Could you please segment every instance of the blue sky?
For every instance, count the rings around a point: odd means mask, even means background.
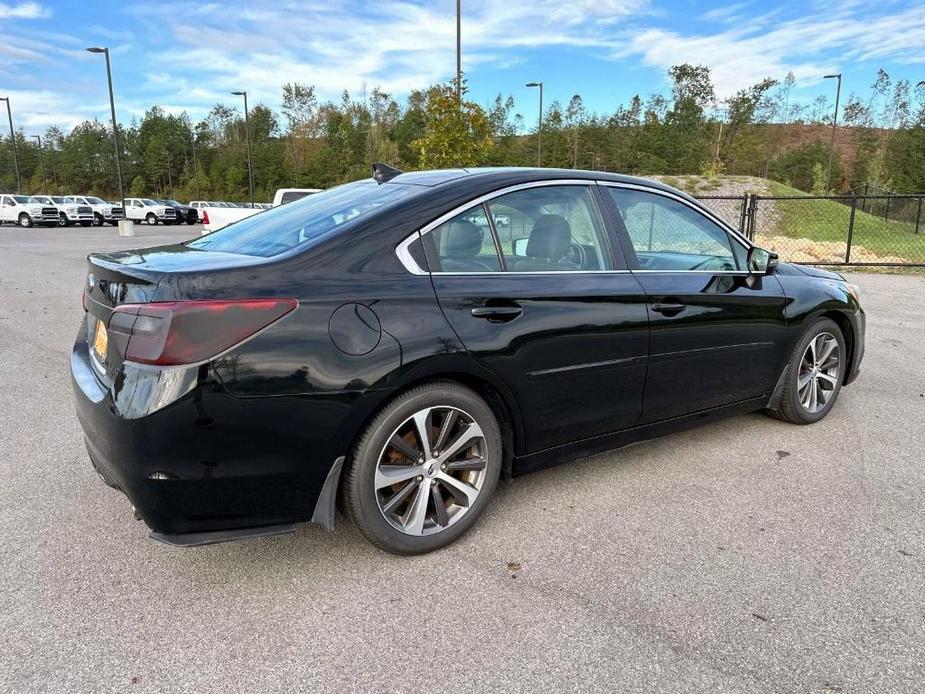
[[[252,99],[278,108],[281,83],[292,80],[315,85],[323,98],[338,98],[343,88],[357,94],[376,85],[395,96],[451,77],[455,69],[455,0],[380,0],[373,2],[224,0],[216,2],[105,0],[76,2],[0,0],[0,96],[11,96],[16,124],[33,133],[53,124],[69,127],[86,118],[109,118],[103,59],[82,50],[91,44],[111,47],[119,120],[127,121],[155,104],[201,118],[215,102],[236,103],[229,90],[247,89]],[[722,97],[768,76],[781,79],[792,70],[798,82],[791,98],[808,102],[834,85],[820,81],[825,73],[843,71],[845,96],[853,91],[866,96],[879,66],[895,79],[925,80],[925,3],[909,1],[771,2],[765,0],[721,3],[686,0],[463,0],[463,61],[474,101],[485,104],[499,92],[515,96],[516,110],[532,121],[537,94],[523,86],[526,81],[544,80],[547,101],[580,93],[590,111],[609,111],[635,93],[645,94],[666,89],[665,70],[680,61],[711,66],[718,94]]]

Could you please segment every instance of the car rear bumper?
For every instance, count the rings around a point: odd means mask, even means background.
[[[317,518],[316,504],[327,508],[330,500],[319,501],[330,472],[343,452],[338,450],[338,436],[332,436],[328,426],[344,415],[333,400],[321,404],[313,397],[244,398],[231,395],[211,376],[207,366],[194,367],[191,381],[180,371],[123,369],[114,381],[118,387],[106,388],[92,367],[84,328],[72,350],[71,369],[76,408],[92,463],[105,482],[123,492],[150,529],[173,544],[202,544],[182,540],[186,534],[241,530],[314,520],[328,526],[329,513]]]

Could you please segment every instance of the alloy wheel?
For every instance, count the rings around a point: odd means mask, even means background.
[[[448,406],[436,406],[419,410],[396,428],[380,453],[377,463],[374,487],[379,509],[385,519],[400,532],[415,536],[435,534],[458,522],[473,506],[480,493],[486,477],[487,447],[482,429],[472,416],[459,408]]]
[[[839,344],[835,336],[828,332],[821,332],[810,341],[801,359],[797,386],[800,405],[809,413],[814,414],[825,408],[829,402],[839,382],[840,360],[840,351]]]

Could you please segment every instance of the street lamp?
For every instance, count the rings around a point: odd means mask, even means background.
[[[42,143],[40,135],[33,135],[31,137],[37,140],[39,149],[39,155],[43,177],[43,187],[44,195],[48,196],[48,190],[46,172],[44,163]]]
[[[195,130],[191,127],[190,133],[191,137],[192,154],[194,171],[194,177],[197,199],[201,199],[200,188],[198,177],[198,170],[195,141]]]
[[[246,91],[233,91],[231,95],[243,96],[244,101],[245,123],[245,128],[248,168],[248,173],[250,194],[252,206],[254,205],[255,200],[254,185],[253,168],[251,156],[251,152],[249,130],[248,105]]]
[[[456,0],[456,94],[458,103],[461,105],[461,23],[461,0]]]
[[[840,90],[842,77],[841,73],[824,75],[824,79],[837,79],[837,88],[835,106],[833,117],[832,129],[830,137],[830,148],[825,183],[825,189],[827,195],[829,192],[834,146],[835,133],[837,124],[837,119],[840,95]]]
[[[22,195],[22,190],[16,145],[15,131],[14,131],[11,113],[10,101],[9,97],[0,97],[0,101],[5,101],[7,107],[13,155],[13,156],[17,182],[18,193]]]
[[[543,81],[527,83],[525,86],[532,88],[537,87],[539,88],[539,113],[538,122],[537,145],[537,165],[539,168],[542,164],[542,129],[543,107]]]
[[[105,59],[111,111],[111,116],[113,131],[113,139],[121,206],[125,210],[125,200],[121,164],[120,150],[118,139],[118,127],[116,119],[111,73],[110,56],[108,47],[88,47],[86,51],[96,54],[104,53]]]

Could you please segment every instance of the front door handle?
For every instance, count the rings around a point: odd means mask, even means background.
[[[686,305],[681,303],[653,303],[651,307],[653,311],[666,316],[673,316],[682,312],[686,309]]]
[[[520,306],[512,305],[502,305],[500,306],[485,306],[472,308],[470,312],[473,317],[484,318],[492,322],[504,322],[512,320],[522,314],[523,310]]]

